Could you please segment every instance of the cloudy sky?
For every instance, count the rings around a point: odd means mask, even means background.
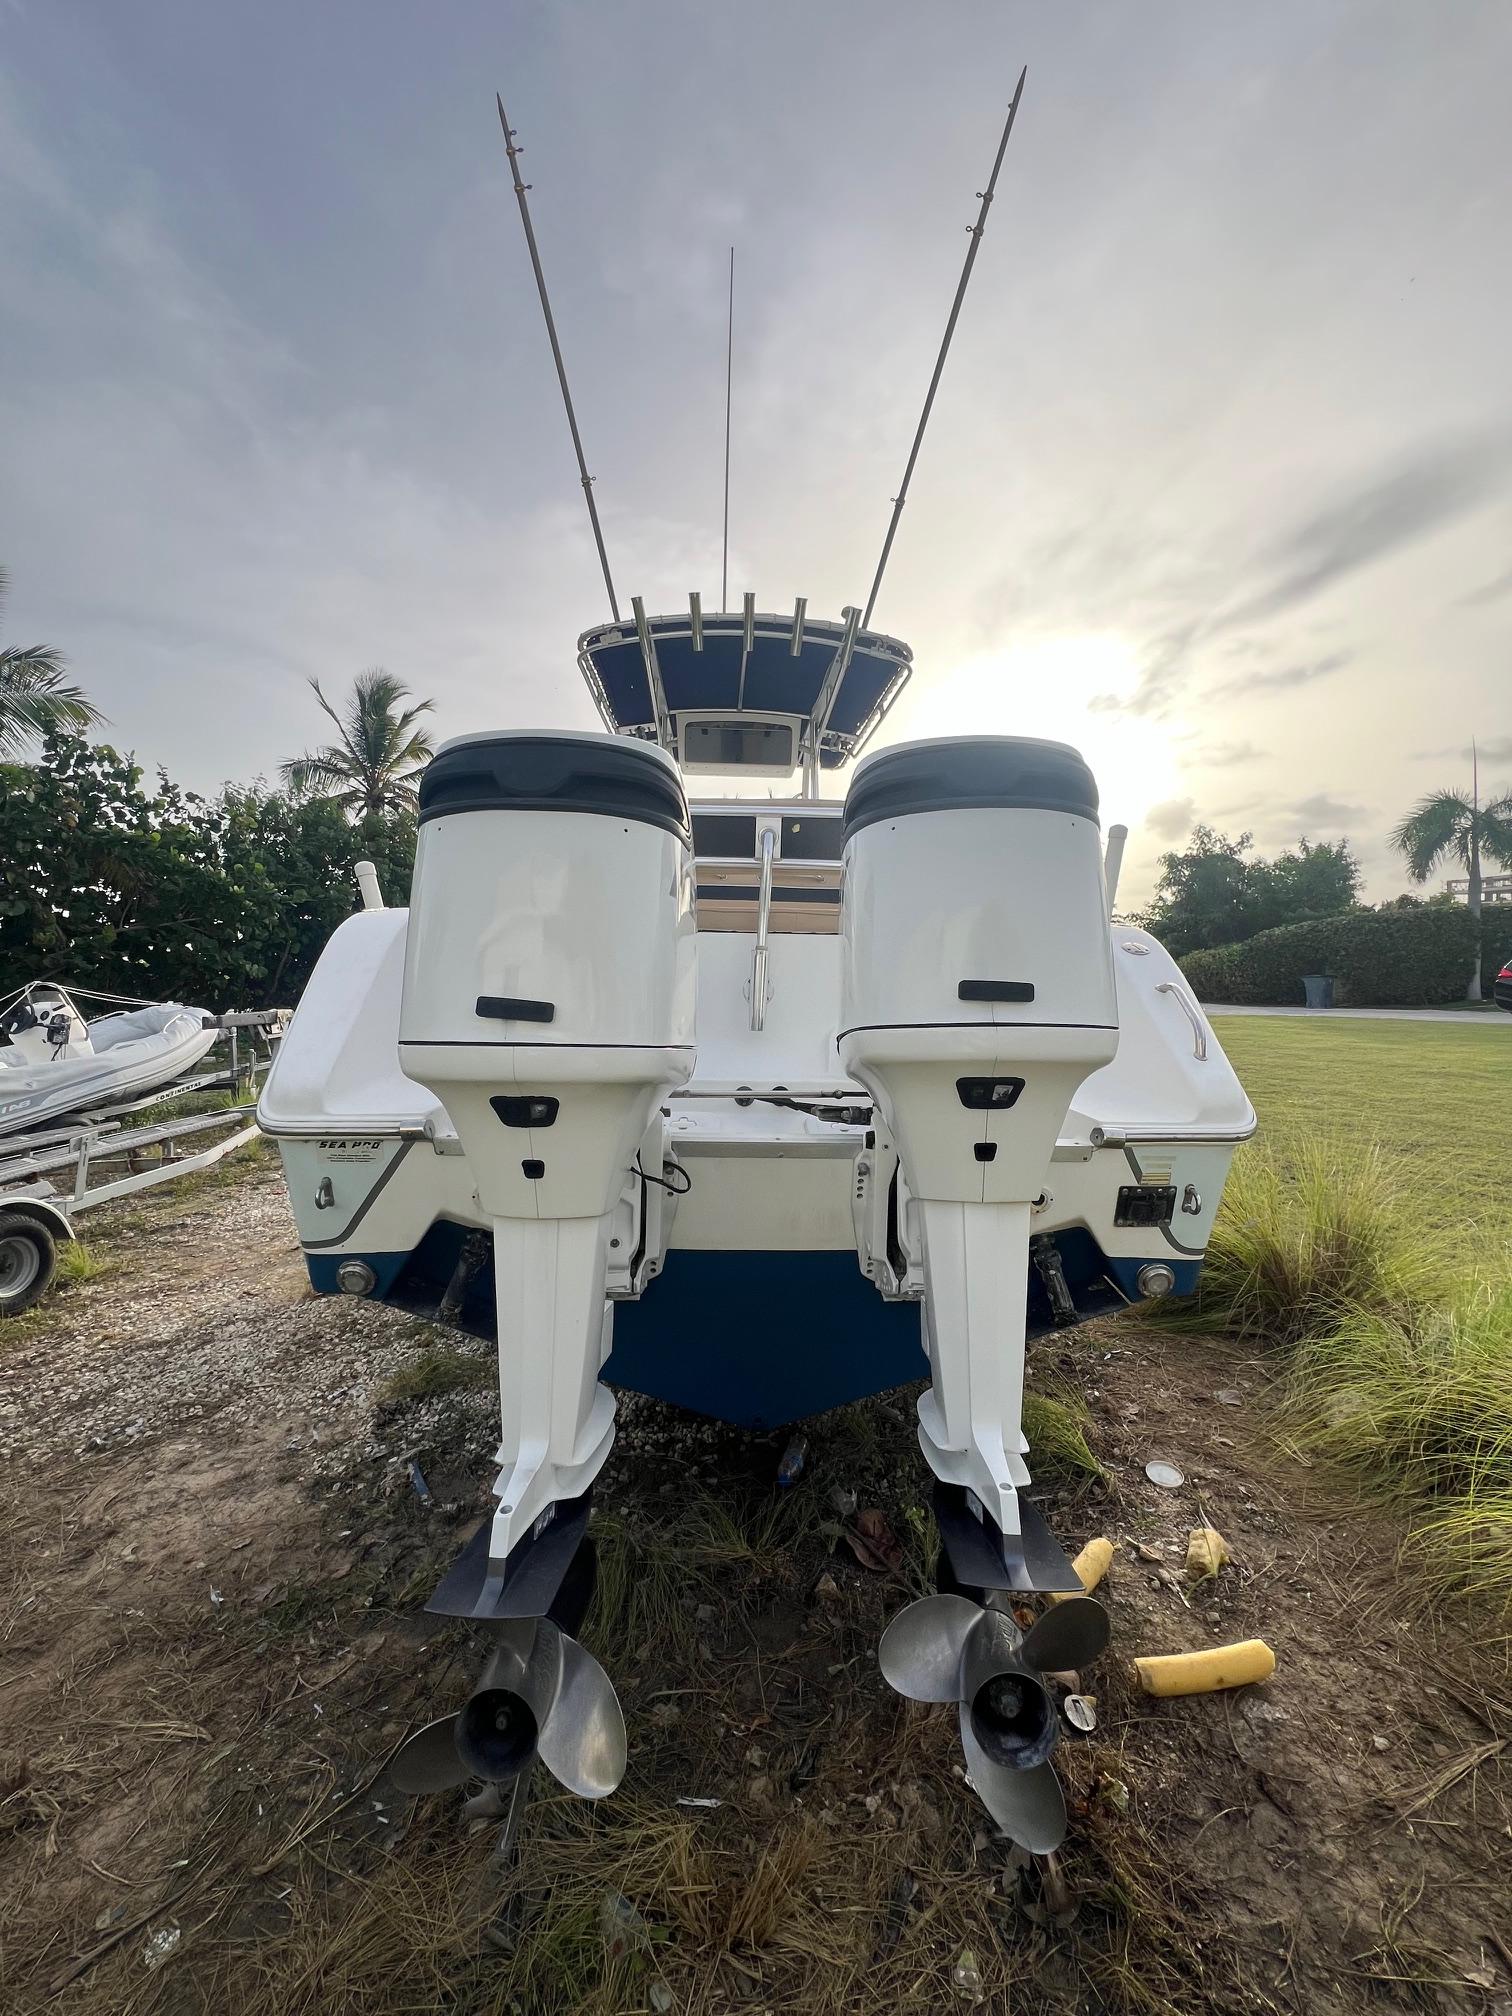
[[[1135,826],[1125,898],[1148,891],[1155,857],[1200,818],[1273,847],[1348,834],[1379,897],[1400,886],[1383,834],[1424,788],[1467,779],[1472,734],[1491,782],[1512,784],[1512,122],[1512,9],[1502,0],[1271,0],[1259,7],[1200,0],[936,0],[451,0],[443,7],[388,0],[0,0],[0,554],[13,576],[6,636],[60,645],[125,746],[196,786],[273,770],[321,729],[309,689],[380,661],[436,701],[439,729],[593,722],[572,661],[576,633],[607,614],[512,199],[492,95],[501,86],[515,124],[621,599],[718,601],[726,248],[738,246],[731,585],[776,608],[805,593],[817,615],[863,599],[1016,72],[1030,66],[1021,116],[875,622],[912,643],[918,669],[890,737],[979,729],[1054,735],[1082,746],[1100,776],[1106,816]]]

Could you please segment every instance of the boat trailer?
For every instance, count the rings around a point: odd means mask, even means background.
[[[139,1098],[86,1111],[63,1125],[9,1138],[0,1146],[0,1319],[24,1313],[42,1298],[55,1275],[58,1245],[76,1240],[75,1220],[81,1212],[210,1167],[256,1136],[255,1094],[289,1018],[288,1010],[239,1011],[214,1018],[214,1026],[229,1036],[229,1060],[224,1068],[184,1077]],[[196,1094],[228,1089],[245,1093],[243,1102],[187,1116],[128,1126],[123,1123]],[[267,1055],[248,1054],[241,1044],[242,1031],[265,1042]]]

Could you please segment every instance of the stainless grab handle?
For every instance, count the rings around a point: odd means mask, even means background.
[[[773,828],[767,826],[760,836],[761,859],[757,932],[751,979],[751,1030],[763,1030],[767,991],[768,935],[776,836]]]
[[[1194,1039],[1194,1055],[1200,1061],[1205,1061],[1207,1056],[1207,1040],[1205,1027],[1200,1013],[1185,991],[1176,982],[1166,981],[1157,984],[1156,991],[1173,997],[1182,1009],[1192,1027]]]

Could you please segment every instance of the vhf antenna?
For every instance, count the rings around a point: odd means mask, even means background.
[[[729,303],[727,327],[727,382],[725,440],[721,612],[728,610],[727,579],[728,575],[729,496],[733,343],[733,288],[735,249],[732,245],[729,260]]]
[[[981,206],[976,223],[970,229],[970,243],[898,495],[893,501],[892,514],[860,626],[865,631],[869,626],[908,490],[984,230],[985,223],[1027,75],[1026,65],[1017,83],[986,190],[979,193]]]
[[[496,92],[496,102],[520,213],[558,378],[598,555],[614,622],[620,620],[606,549],[592,488],[593,480],[587,468],[527,201],[527,188],[518,171],[518,158],[523,150],[517,146],[515,133],[508,121],[500,94]]]

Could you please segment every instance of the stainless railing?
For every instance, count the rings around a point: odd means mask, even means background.
[[[1207,1056],[1207,1040],[1203,1020],[1199,1012],[1185,992],[1177,983],[1170,981],[1157,982],[1156,992],[1171,996],[1182,1010],[1191,1026],[1194,1039],[1194,1055],[1200,1061],[1205,1061]]]
[[[769,825],[760,834],[760,873],[757,930],[751,978],[751,1029],[758,1032],[763,1029],[767,994],[768,939],[776,833]]]

